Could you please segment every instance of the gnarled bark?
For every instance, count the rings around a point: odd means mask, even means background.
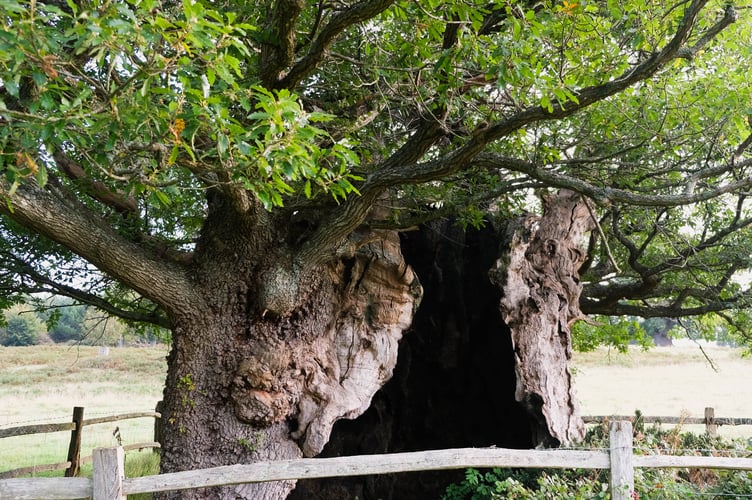
[[[487,447],[530,448],[533,444],[531,426],[539,425],[515,399],[515,372],[511,338],[499,312],[500,291],[488,280],[488,271],[498,258],[499,238],[492,224],[465,231],[453,221],[435,222],[402,235],[402,250],[408,263],[414,268],[425,290],[424,296],[410,328],[401,341],[398,362],[392,379],[375,395],[368,411],[355,420],[343,420],[337,423],[322,456],[341,456],[463,447]],[[300,481],[289,500],[325,500],[356,497],[365,500],[439,499],[448,484],[462,480],[464,472],[458,470]]]
[[[569,443],[582,438],[584,430],[568,364],[572,352],[570,332],[570,325],[582,316],[579,309],[579,297],[582,289],[577,271],[587,257],[582,248],[585,233],[595,227],[585,203],[577,193],[562,190],[558,195],[545,197],[543,217],[526,216],[510,224],[508,228],[508,250],[490,273],[491,278],[504,293],[500,306],[503,318],[510,328],[515,352],[517,385],[516,399],[527,406],[532,416],[540,419],[542,433],[537,438],[538,443],[550,446]]]
[[[403,237],[403,251],[425,287],[424,300],[402,345],[394,378],[375,396],[372,408],[357,420],[338,423],[323,456],[393,452],[469,446],[531,447],[539,444],[554,445],[580,438],[583,430],[567,364],[571,354],[569,322],[580,315],[578,305],[580,287],[576,273],[584,258],[581,246],[592,223],[580,197],[566,191],[546,199],[543,217],[526,216],[507,225],[505,231],[497,232],[490,224],[480,230],[463,231],[450,223],[433,223]],[[295,500],[318,500],[356,497],[366,499],[439,498],[449,483],[461,481],[461,470],[436,473],[417,473],[357,478],[338,478],[300,482],[290,497]]]
[[[397,356],[398,341],[410,323],[422,291],[411,268],[403,261],[396,233],[382,232],[350,258],[306,272],[273,267],[284,261],[282,249],[267,252],[267,268],[249,269],[247,276],[237,275],[237,267],[218,266],[213,260],[199,256],[198,263],[203,263],[202,286],[211,307],[176,321],[173,350],[170,355],[164,419],[167,424],[164,435],[162,469],[169,471],[315,455],[321,451],[336,420],[356,417],[369,407],[373,394],[391,377]],[[173,494],[170,498],[221,498],[276,499],[286,497],[294,485],[294,481],[247,485]],[[258,290],[274,288],[276,284],[253,282],[278,277],[282,284],[291,272],[297,279],[293,310],[274,308]]]

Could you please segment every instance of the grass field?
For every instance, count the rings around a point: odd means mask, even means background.
[[[109,356],[100,356],[96,347],[43,346],[22,348],[0,348],[0,427],[70,421],[73,406],[84,406],[85,418],[140,411],[150,411],[161,398],[165,372],[166,347],[109,349]],[[600,350],[591,353],[575,354],[576,386],[584,414],[598,415],[631,414],[638,408],[644,415],[702,416],[705,406],[714,406],[718,417],[752,417],[752,359],[743,359],[738,350],[723,348],[706,348],[718,371],[714,371],[697,348],[654,348],[648,352],[632,351],[622,354]],[[39,464],[63,462],[66,456],[70,432],[53,433],[0,439],[0,471]],[[118,425],[123,444],[152,441],[153,420],[145,418],[84,427],[84,455],[90,455],[92,447],[117,445],[113,430]],[[752,436],[752,426],[721,429],[721,433],[730,436]]]
[[[43,423],[70,422],[74,405],[85,407],[84,418],[142,411],[153,411],[162,394],[166,367],[165,360],[167,347],[109,349],[109,356],[100,356],[98,347],[72,346],[37,346],[33,347],[0,347],[0,428]],[[0,439],[0,471],[21,467],[66,461],[70,431]],[[112,446],[118,444],[113,432],[118,427],[123,445],[153,441],[153,419],[141,418],[119,422],[85,426],[83,436],[82,455],[90,455],[93,448],[99,446]]]
[[[596,415],[630,415],[639,409],[644,415],[659,416],[681,416],[704,417],[704,407],[714,407],[716,417],[752,417],[752,359],[742,357],[739,349],[706,346],[704,350],[712,362],[713,367],[697,346],[687,347],[654,348],[647,352],[632,350],[625,355],[603,349],[588,353],[576,353],[574,357],[575,385],[581,404],[583,414]],[[734,427],[721,427],[718,434],[729,437],[752,437],[752,426]],[[703,426],[687,426],[687,431],[700,432],[704,430]]]

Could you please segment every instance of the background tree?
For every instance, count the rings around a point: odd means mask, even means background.
[[[38,343],[40,339],[46,337],[46,331],[44,323],[35,315],[34,311],[22,305],[16,305],[5,311],[4,320],[0,326],[0,344],[6,346],[30,346]]]
[[[527,209],[528,216],[508,224],[507,255],[494,265],[493,282],[505,292],[501,310],[516,343],[531,329],[547,341],[517,350],[515,373],[525,384],[519,398],[540,423],[540,441],[563,442],[579,433],[567,368],[570,323],[587,314],[651,316],[701,315],[746,308],[750,290],[733,277],[749,266],[750,127],[748,122],[750,41],[746,5],[696,0],[669,5],[645,0],[622,2],[394,2],[386,0],[322,3],[281,0],[262,3],[136,0],[102,2],[2,0],[4,26],[0,30],[0,163],[2,291],[7,299],[43,291],[69,297],[125,319],[171,329],[173,344],[166,383],[162,467],[165,471],[262,459],[315,455],[322,449],[336,420],[362,414],[395,365],[398,342],[422,296],[417,277],[401,256],[398,232],[450,214],[471,225],[490,212],[507,221]],[[212,492],[221,497],[273,498],[287,495],[292,482]],[[545,209],[540,221],[531,215],[541,206]],[[591,234],[587,250],[578,241]],[[555,385],[535,387],[546,378]]]
[[[52,307],[46,311],[47,329],[50,338],[55,342],[81,341],[84,332],[83,327],[83,323],[87,313],[87,307],[82,305],[77,305],[69,300],[53,300]]]

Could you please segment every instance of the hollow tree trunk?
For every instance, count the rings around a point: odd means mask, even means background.
[[[354,257],[305,272],[296,270],[281,247],[263,249],[265,259],[252,265],[245,264],[248,252],[237,246],[200,257],[197,279],[209,307],[176,318],[164,397],[162,472],[317,455],[326,443],[335,420],[356,417],[368,408],[373,394],[391,377],[402,332],[410,323],[422,289],[400,254],[397,235],[385,232],[372,235],[374,241],[360,249]],[[164,498],[284,499],[295,484],[291,481],[226,487],[165,494]],[[214,231],[223,230],[220,222]]]
[[[504,325],[499,312],[500,291],[488,280],[488,272],[498,257],[499,237],[492,225],[464,231],[453,221],[437,221],[402,235],[402,250],[407,261],[416,272],[425,291],[420,307],[400,344],[398,362],[392,379],[374,397],[370,409],[357,419],[338,422],[322,455],[327,457],[465,447],[486,447],[529,448],[533,445],[530,428],[531,420],[522,406],[515,401],[514,357],[508,328]],[[448,484],[462,481],[464,470],[452,470],[300,481],[289,500],[361,499],[365,500],[440,499]]]
[[[568,364],[572,354],[570,325],[582,316],[579,307],[581,288],[578,271],[586,257],[583,247],[585,233],[593,228],[593,222],[586,205],[579,195],[568,190],[543,198],[543,217],[525,216],[510,224],[507,229],[508,247],[489,274],[492,280],[504,293],[500,306],[503,319],[510,328],[515,355],[516,397],[540,423],[536,428],[542,431],[535,439],[539,443],[550,447],[568,443],[583,438],[584,430]]]
[[[411,327],[400,347],[400,355],[393,379],[375,396],[372,408],[357,420],[339,422],[323,455],[330,456],[424,450],[428,449],[491,445],[514,448],[527,448],[542,444],[554,445],[581,437],[582,426],[567,364],[571,353],[569,322],[579,316],[578,300],[580,291],[577,272],[584,256],[580,249],[584,234],[590,227],[589,211],[574,194],[563,192],[546,200],[543,217],[526,216],[497,230],[490,223],[482,229],[463,231],[451,222],[431,224],[403,236],[403,252],[425,287],[425,295]],[[366,500],[439,499],[448,484],[462,480],[462,471],[433,472],[301,481],[290,497],[296,500],[322,500],[357,497]]]

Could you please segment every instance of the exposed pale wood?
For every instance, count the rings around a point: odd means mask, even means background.
[[[0,472],[0,479],[13,478],[41,472],[52,471],[63,469],[67,469],[71,464],[71,462],[60,462],[62,463],[50,464],[45,464],[26,467]]]
[[[660,455],[647,455],[643,456],[637,455],[633,457],[633,463],[634,467],[643,468],[688,468],[711,469],[745,470],[752,471],[752,458],[743,458],[708,456],[682,456]]]
[[[74,423],[58,423],[56,424],[38,424],[0,429],[0,438],[42,433],[48,433],[72,430],[76,428]]]
[[[126,494],[165,491],[251,482],[349,476],[430,470],[463,469],[469,467],[571,468],[602,469],[610,466],[607,452],[560,450],[514,450],[498,448],[465,448],[457,449],[404,453],[330,458],[289,460],[242,465],[235,465],[135,478],[125,480],[124,490]]]
[[[95,448],[93,455],[93,500],[126,500],[123,489],[123,482],[125,477],[124,468],[124,451],[122,447],[111,447],[107,448]]]
[[[519,218],[506,228],[508,243],[488,276],[501,292],[500,310],[504,321],[510,328],[514,353],[516,382],[515,398],[528,412],[536,423],[532,429],[534,443],[548,447],[580,441],[584,436],[584,425],[580,417],[578,400],[574,392],[569,364],[572,353],[570,325],[582,317],[579,302],[582,286],[578,273],[587,256],[582,249],[585,236],[594,226],[586,204],[577,193],[561,189],[557,194],[544,197],[542,201],[544,209],[542,217],[527,216]]]
[[[80,467],[80,456],[82,437],[83,425],[84,407],[74,407],[73,412],[72,421],[75,425],[75,428],[71,431],[71,435],[67,457],[67,461],[70,462],[70,466],[65,470],[65,477],[73,477],[78,476]]]
[[[617,421],[610,424],[609,443],[610,441],[610,476],[611,498],[614,500],[628,500],[633,498],[634,487],[633,448],[633,438],[631,421]]]
[[[21,478],[0,480],[0,498],[4,499],[25,500],[59,500],[88,498],[92,497],[92,479],[88,478]]]

